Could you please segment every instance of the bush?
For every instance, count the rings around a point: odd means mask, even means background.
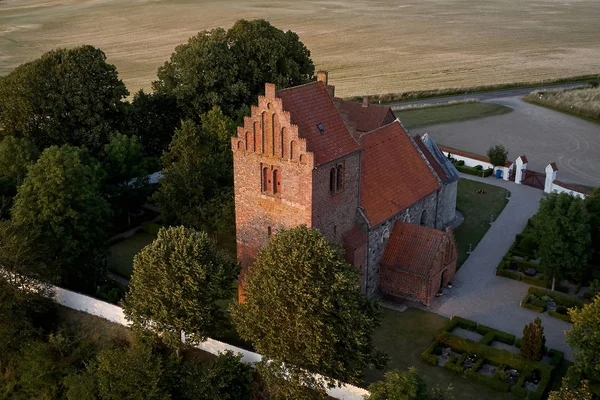
[[[483,170],[483,166],[481,165],[477,165],[473,167],[475,169],[480,171]]]
[[[159,231],[161,227],[159,224],[152,222],[146,222],[142,223],[142,228],[145,232],[154,236],[157,236]]]
[[[483,175],[484,177],[488,177],[492,175],[493,173],[493,169],[491,168],[489,168],[483,171]]]
[[[567,315],[568,315],[568,308],[565,307],[561,305],[558,305],[556,308],[556,312],[560,314]]]
[[[551,357],[550,365],[555,366],[556,366],[562,361],[564,357],[564,353],[561,351],[553,349],[550,349],[547,353],[548,356]]]
[[[521,307],[525,308],[541,313],[543,313],[546,309],[544,303],[544,307],[539,307],[529,303],[529,301],[532,295],[531,293],[528,293],[525,297],[521,302]]]
[[[464,372],[464,369],[459,363],[460,360],[455,363],[449,361],[444,364],[444,368],[445,368],[455,373],[460,375],[461,374]]]
[[[455,320],[459,327],[466,330],[475,331],[477,327],[477,323],[471,320],[456,316],[453,316],[451,320]]]
[[[547,286],[547,282],[542,274],[540,277],[537,277],[523,276],[521,280],[526,283],[532,285],[546,288]]]
[[[518,250],[522,252],[531,256],[532,256],[536,255],[534,254],[538,247],[537,241],[536,241],[535,237],[527,235],[522,238],[517,247]]]
[[[516,272],[504,269],[500,269],[502,270],[497,270],[497,275],[500,276],[519,281],[522,280],[523,276]]]
[[[494,341],[495,336],[494,332],[489,332],[485,334],[484,334],[483,338],[478,342],[483,345],[488,345],[493,341]]]
[[[495,329],[482,324],[479,324],[477,327],[476,332],[486,336],[491,332],[494,336],[494,340],[510,345],[513,345],[515,341],[515,335],[514,335],[501,331]]]
[[[422,360],[429,364],[433,366],[437,366],[439,363],[439,357],[431,353],[436,349],[436,347],[440,346],[440,342],[434,341],[421,355]]]
[[[531,295],[529,302],[533,305],[537,307],[543,308],[545,310],[547,306],[547,300],[545,300],[534,295]]]
[[[464,160],[460,160],[456,162],[456,165],[459,166],[464,166]]]
[[[555,301],[557,305],[560,305],[569,308],[575,307],[578,308],[583,308],[583,301],[560,294],[548,291],[530,287],[528,291],[531,294],[533,294],[539,297],[546,296],[550,297]]]
[[[112,280],[108,280],[98,288],[96,295],[99,298],[103,300],[113,304],[117,304],[123,298],[125,293],[125,289],[122,285],[117,282]]]
[[[562,314],[554,311],[548,311],[548,314],[553,317],[560,319],[567,322],[571,322],[571,318],[567,315]]]
[[[508,392],[510,388],[509,383],[501,381],[494,377],[489,377],[478,373],[472,370],[465,371],[465,375],[472,379],[493,389],[502,392]]]
[[[561,292],[564,293],[569,293],[569,288],[566,286],[560,284],[556,284],[555,287],[555,291]],[[549,289],[551,288],[551,284],[549,281],[547,288]]]

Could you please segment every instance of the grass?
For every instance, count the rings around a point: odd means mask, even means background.
[[[480,399],[495,400],[511,399],[513,397],[508,393],[500,393],[466,378],[460,377],[443,368],[431,366],[421,360],[420,355],[431,343],[436,332],[446,324],[447,319],[436,314],[413,308],[409,308],[402,313],[387,309],[384,309],[383,325],[375,332],[374,340],[379,349],[385,351],[390,357],[388,369],[394,369],[405,370],[412,366],[416,367],[420,376],[424,379],[430,389],[438,385],[442,388],[446,388],[450,383],[454,388],[453,393],[456,400],[476,400]],[[368,384],[383,379],[383,371],[367,371],[365,377]]]
[[[133,271],[133,257],[140,252],[142,248],[151,243],[156,237],[144,231],[140,231],[131,237],[110,246],[110,255],[108,261],[108,266],[109,270],[127,279],[129,279]]]
[[[571,89],[559,90],[537,91],[523,97],[524,100],[530,103],[542,106],[578,117],[594,122],[600,123],[600,87],[594,88]]]
[[[29,61],[54,48],[90,44],[103,49],[132,93],[141,88],[149,88],[158,68],[167,60],[174,48],[199,31],[220,26],[228,29],[237,19],[265,18],[282,29],[295,31],[310,51],[317,68],[328,69],[339,96],[413,91],[444,88],[469,88],[493,83],[528,82],[597,73],[600,48],[597,44],[600,28],[596,18],[600,13],[600,1],[580,0],[570,6],[558,1],[522,1],[486,2],[467,0],[457,2],[408,0],[401,3],[394,0],[382,0],[375,3],[356,0],[303,2],[288,0],[250,2],[239,0],[223,3],[217,0],[191,1],[187,0],[153,1],[79,0],[15,0],[0,2],[0,75],[4,75],[23,62]]]
[[[467,102],[447,105],[442,105],[434,107],[412,108],[394,111],[395,115],[400,119],[405,127],[410,129],[437,124],[469,120],[504,114],[511,112],[513,108],[491,103]]]
[[[466,261],[468,255],[469,243],[471,243],[473,251],[479,242],[483,237],[490,227],[489,223],[491,214],[496,219],[507,204],[506,195],[506,190],[502,188],[466,179],[460,179],[458,183],[457,204],[457,210],[461,212],[464,217],[464,222],[453,232],[458,246],[458,253],[457,269]],[[486,194],[479,194],[475,192],[480,189],[486,190]]]

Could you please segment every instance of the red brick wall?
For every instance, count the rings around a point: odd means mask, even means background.
[[[413,300],[417,300],[425,304],[428,304],[427,293],[427,286],[425,278],[396,269],[385,266],[384,265],[380,270],[380,288],[384,293],[399,296]]]

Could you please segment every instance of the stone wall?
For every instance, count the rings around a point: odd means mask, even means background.
[[[438,209],[438,190],[420,200],[407,209],[397,214],[383,223],[370,229],[368,233],[368,257],[366,269],[367,293],[370,296],[377,294],[380,279],[379,274],[379,262],[383,256],[387,242],[397,220],[415,224],[420,224],[422,214],[425,210],[426,219],[425,226],[438,229],[442,227],[441,216],[441,210]]]
[[[455,219],[456,213],[456,209],[457,191],[458,181],[456,181],[451,183],[442,185],[439,207],[440,211],[440,217],[443,224],[445,225]]]

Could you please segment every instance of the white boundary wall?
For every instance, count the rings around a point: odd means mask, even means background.
[[[58,303],[66,307],[100,317],[121,325],[130,326],[129,322],[126,318],[121,307],[96,299],[61,288],[53,287],[55,295],[54,300]],[[242,356],[241,361],[251,365],[261,360],[262,355],[249,351],[209,338],[204,342],[195,347],[212,354],[217,355],[226,351],[231,351]],[[362,388],[347,384],[343,384],[339,387],[335,387],[327,390],[327,394],[334,398],[342,400],[362,400],[370,393]],[[316,378],[322,377],[317,374]]]
[[[485,169],[492,168],[495,174],[496,170],[502,170],[503,173],[502,176],[504,180],[509,180],[509,172],[512,167],[504,167],[500,166],[494,167],[491,163],[472,158],[460,155],[455,154],[450,151],[440,149],[447,158],[450,155],[455,159],[459,161],[464,161],[464,165],[470,167],[474,167],[480,165]]]
[[[563,187],[553,182],[552,185],[552,190],[553,192],[562,193],[567,193],[573,196],[578,197],[585,199],[586,195],[582,193],[566,188]]]

